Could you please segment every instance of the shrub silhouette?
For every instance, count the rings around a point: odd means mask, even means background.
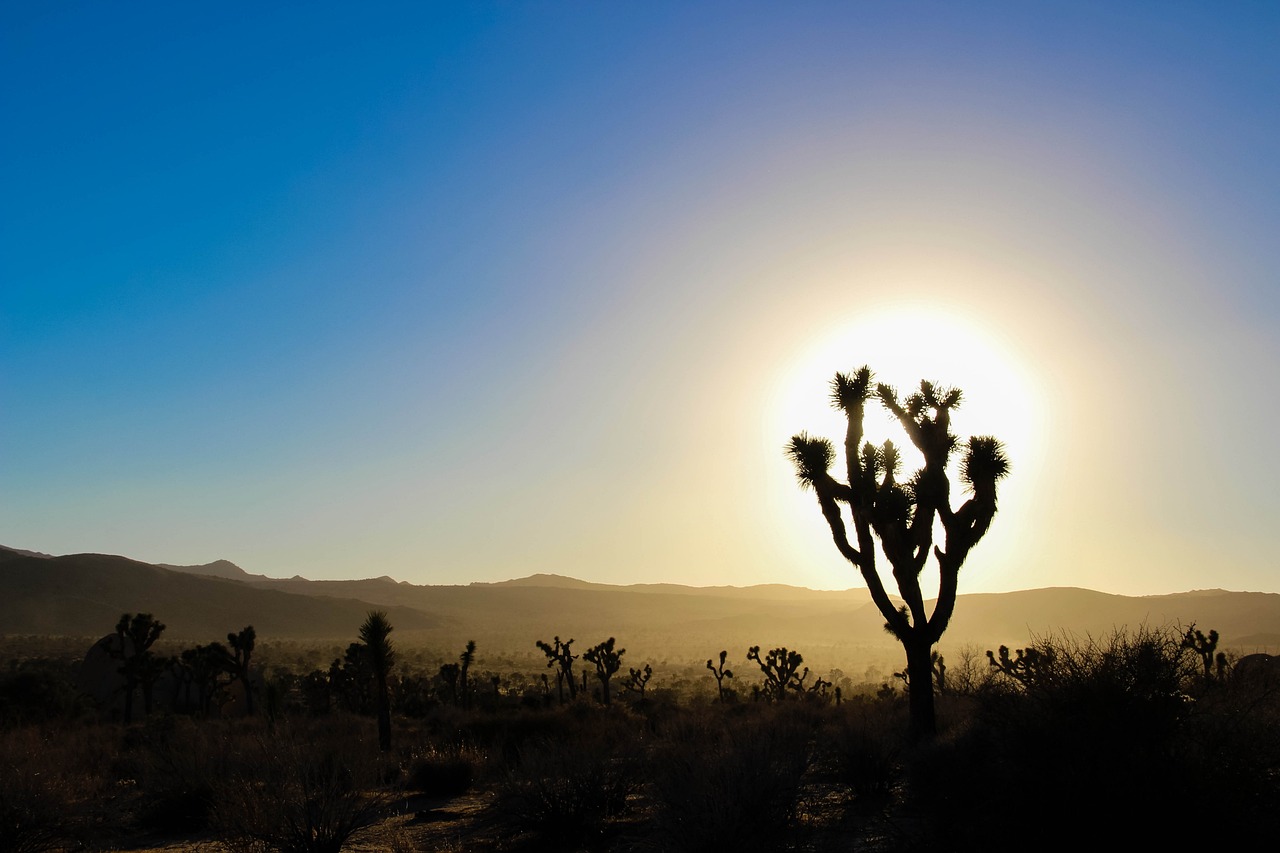
[[[295,732],[287,731],[269,740],[255,740],[241,757],[241,769],[219,785],[214,796],[214,822],[228,839],[257,841],[283,853],[339,853],[346,843],[379,821],[392,796],[384,787],[385,769],[370,756],[354,731],[330,732],[318,741],[314,735],[301,739]]]
[[[1274,788],[1265,779],[1280,758],[1279,740],[1253,709],[1233,708],[1220,690],[1192,702],[1186,691],[1202,683],[1200,655],[1183,645],[1180,631],[1141,628],[1100,638],[1037,640],[1020,658],[1037,662],[974,693],[977,705],[968,724],[954,740],[917,755],[910,780],[923,808],[932,812],[949,849],[1015,850],[1051,825],[1060,849],[1203,844],[1213,847],[1228,838],[1277,829]],[[1195,816],[1179,820],[1174,811],[1194,792]],[[1000,804],[1000,832],[992,833],[989,821],[992,804]],[[1088,816],[1081,820],[1062,820],[1067,815]]]
[[[986,435],[968,440],[959,473],[974,494],[957,511],[951,508],[947,464],[960,443],[950,431],[951,412],[961,404],[961,390],[942,388],[923,380],[919,391],[900,401],[896,390],[882,383],[871,389],[872,372],[865,365],[851,374],[837,373],[831,385],[831,402],[846,415],[847,429],[844,443],[847,483],[837,482],[828,472],[836,457],[831,442],[802,432],[791,438],[786,450],[802,487],[813,489],[839,552],[859,570],[890,632],[903,644],[907,659],[912,734],[918,739],[932,737],[937,729],[929,655],[949,623],[954,609],[961,565],[989,527],[996,510],[996,482],[1008,474],[1009,464],[1000,442]],[[924,466],[904,483],[897,481],[901,460],[898,447],[888,440],[880,448],[862,440],[865,406],[872,393],[897,420],[924,458]],[[940,584],[932,614],[927,612],[919,578],[931,554],[936,558]],[[904,606],[893,605],[876,567],[876,539],[891,566]],[[856,545],[850,541],[840,505],[847,506],[854,525]],[[941,522],[944,542],[934,545],[934,522]]]
[[[798,705],[747,707],[727,727],[722,720],[706,716],[688,717],[672,726],[669,735],[656,749],[651,775],[658,812],[655,819],[664,850],[691,851],[771,851],[785,848],[782,841],[794,822],[799,801],[802,780],[811,760],[811,732],[806,721],[797,716]]]

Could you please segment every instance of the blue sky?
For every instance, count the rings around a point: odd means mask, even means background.
[[[831,547],[812,497],[797,490],[780,448],[794,431],[837,431],[823,405],[829,375],[865,362],[901,386],[928,375],[969,392],[956,430],[1005,437],[1014,465],[992,533],[969,558],[962,592],[1073,585],[1133,594],[1211,587],[1278,591],[1274,433],[1280,254],[1280,15],[1271,4],[541,3],[244,5],[5,3],[0,23],[0,543],[54,553],[100,551],[177,564],[228,558],[257,573],[458,583],[551,571],[605,582],[790,583],[834,589],[859,584]]]

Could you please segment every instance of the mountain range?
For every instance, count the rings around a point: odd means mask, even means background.
[[[260,638],[350,642],[369,609],[386,610],[401,645],[451,649],[475,638],[482,648],[531,651],[534,641],[559,636],[594,643],[611,636],[648,659],[695,659],[713,656],[722,648],[787,646],[838,661],[891,652],[895,646],[866,590],[820,591],[784,585],[695,587],[672,584],[606,585],[546,573],[498,583],[419,585],[382,578],[317,582],[297,576],[283,579],[251,574],[225,559],[197,566],[140,563],[122,556],[91,554],[54,556],[0,546],[0,623],[7,635],[52,635],[95,638],[110,632],[123,612],[150,612],[167,625],[168,639],[205,642],[252,623]],[[961,594],[943,648],[1017,646],[1046,635],[1103,636],[1118,628],[1196,626],[1220,631],[1223,647],[1242,651],[1280,651],[1280,595],[1215,589],[1156,596],[1119,596],[1078,588],[1046,588],[1003,593]]]

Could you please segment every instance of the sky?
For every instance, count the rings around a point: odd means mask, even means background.
[[[791,584],[833,590],[863,585],[835,550],[812,494],[799,489],[782,448],[799,430],[838,439],[844,427],[826,402],[831,376],[865,364],[905,393],[924,378],[965,391],[954,432],[1002,438],[1012,463],[992,529],[964,564],[962,594],[1070,585],[1132,596],[1209,588],[1280,592],[1280,462],[1275,451],[1280,398],[1280,7],[1270,3],[562,2],[186,4],[7,1],[0,6],[0,544],[55,554],[98,552],[182,565],[228,558],[250,572],[321,579],[387,576],[415,583],[473,583],[550,572],[606,583]],[[868,418],[869,438],[906,441],[880,414]]]

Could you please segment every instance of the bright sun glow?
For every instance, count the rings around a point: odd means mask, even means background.
[[[843,416],[829,405],[829,384],[836,371],[849,372],[866,363],[875,374],[875,381],[888,383],[898,390],[900,400],[917,389],[922,379],[964,391],[961,406],[953,413],[952,430],[962,440],[974,435],[994,435],[1006,445],[1016,475],[1038,467],[1043,437],[1041,426],[1043,407],[1034,383],[1012,347],[996,333],[985,331],[960,311],[948,311],[931,305],[911,304],[879,310],[827,329],[779,376],[773,399],[771,432],[785,439],[802,430],[832,440],[839,452],[844,432]],[[901,429],[874,400],[869,402],[865,424],[866,439],[878,444],[889,438],[904,449],[904,476],[922,463]],[[843,480],[843,461],[832,472]]]

